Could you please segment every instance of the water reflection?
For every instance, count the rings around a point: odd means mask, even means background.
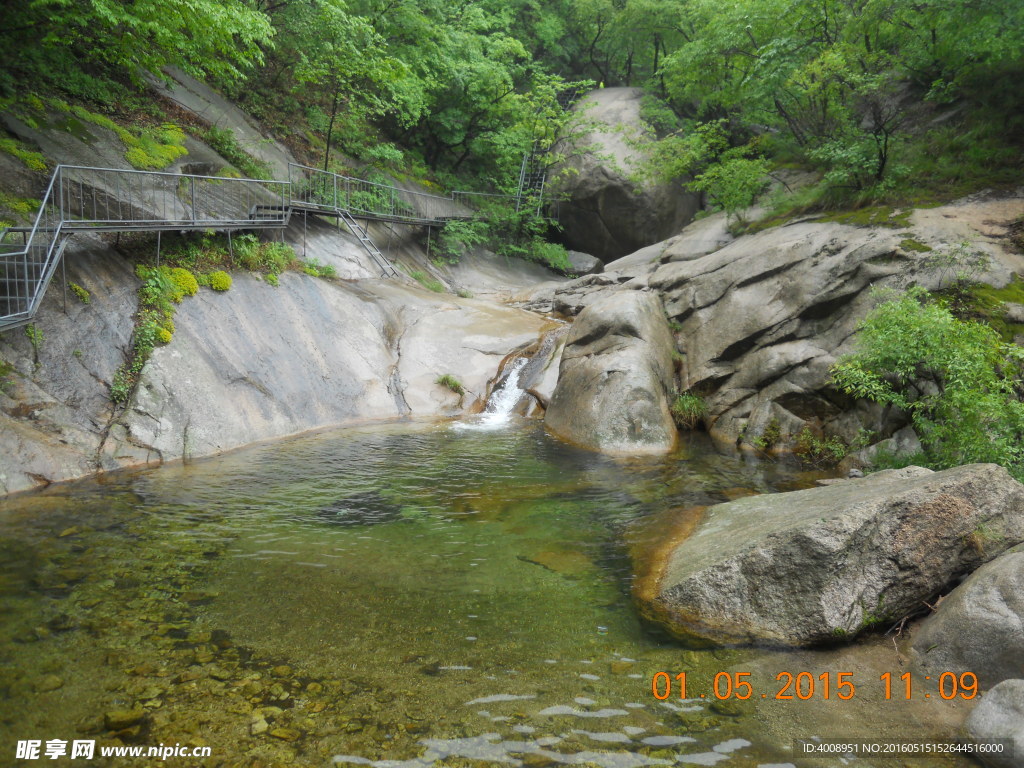
[[[269,445],[190,465],[115,476],[0,502],[0,754],[13,754],[13,739],[90,737],[125,744],[187,741],[216,744],[230,764],[421,766],[517,765],[758,765],[785,764],[789,745],[756,738],[757,710],[718,707],[706,701],[656,702],[649,691],[653,672],[685,668],[699,676],[766,658],[759,652],[694,653],[663,641],[641,627],[629,603],[631,571],[622,536],[640,519],[793,482],[793,470],[719,454],[698,439],[666,459],[614,460],[557,443],[532,423],[498,432],[387,426],[325,434]],[[106,713],[138,710],[138,724],[112,732]]]

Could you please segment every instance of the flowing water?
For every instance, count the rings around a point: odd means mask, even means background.
[[[614,460],[567,446],[546,436],[541,426],[503,413],[504,429],[456,429],[449,425],[387,425],[320,434],[240,451],[214,460],[109,476],[0,501],[0,765],[12,764],[18,739],[94,739],[103,744],[209,745],[213,757],[169,764],[244,766],[597,766],[612,768],[657,765],[779,766],[792,763],[791,739],[798,736],[937,736],[956,718],[947,706],[879,701],[878,673],[896,666],[890,640],[882,637],[844,651],[688,650],[642,626],[630,603],[631,566],[622,542],[645,520],[670,510],[804,485],[810,481],[793,468],[720,454],[697,437],[665,459]],[[863,673],[857,701],[775,702],[775,672],[840,671],[842,666]],[[708,694],[718,671],[748,671],[765,700],[718,700]],[[691,699],[658,701],[651,692],[653,674],[688,671]],[[152,765],[153,759],[99,758],[70,765]],[[914,765],[961,765],[933,757]]]

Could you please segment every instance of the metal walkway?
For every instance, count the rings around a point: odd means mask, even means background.
[[[288,181],[260,180],[60,165],[54,171],[33,226],[0,229],[0,332],[31,322],[60,261],[68,239],[74,232],[171,231],[206,230],[227,231],[286,228],[293,213],[335,216],[343,220],[385,275],[398,276],[396,269],[377,248],[357,219],[440,227],[450,220],[471,218],[473,211],[466,203],[474,193],[454,192],[449,196],[438,196],[340,175],[290,163]]]

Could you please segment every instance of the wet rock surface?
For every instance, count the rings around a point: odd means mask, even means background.
[[[964,729],[968,737],[978,742],[996,739],[1009,741],[1013,748],[1013,756],[994,756],[990,754],[981,758],[982,764],[996,768],[1021,768],[1024,764],[1024,680],[1019,679],[1002,682],[986,694],[968,717]]]
[[[547,409],[545,422],[549,431],[576,444],[611,454],[665,453],[675,445],[676,429],[668,409],[668,398],[672,383],[671,336],[657,297],[652,293],[622,292],[595,303],[581,313],[570,330],[561,358],[558,381]]]
[[[1024,678],[1024,548],[1018,547],[981,567],[941,601],[936,612],[923,623],[913,647],[913,657],[918,670],[935,678],[944,672],[975,673],[983,688],[989,688],[1005,680]],[[970,540],[981,551],[999,546],[999,532],[981,524],[969,534]]]
[[[928,253],[903,246],[908,239],[938,250],[953,248],[966,239],[993,259],[985,280],[999,286],[1024,271],[1024,258],[1007,248],[1003,235],[1016,217],[1024,214],[1024,197],[995,198],[970,199],[906,216],[906,228],[866,227],[831,221],[802,221],[735,238],[729,233],[721,213],[695,221],[677,235],[606,264],[604,272],[560,284],[540,286],[515,296],[521,306],[575,316],[592,304],[618,292],[655,290],[662,298],[681,357],[680,388],[702,397],[708,409],[702,423],[713,436],[729,444],[749,444],[776,424],[783,438],[792,438],[807,425],[817,434],[836,435],[851,444],[862,428],[875,433],[877,439],[886,439],[907,424],[896,415],[868,405],[857,405],[830,386],[829,368],[845,353],[853,351],[856,327],[878,300],[872,289],[890,287],[899,289],[913,283],[936,289],[942,276],[927,264]]]
[[[934,473],[918,467],[888,471],[824,487],[783,494],[746,498],[707,508],[683,541],[663,541],[661,553],[650,558],[659,564],[639,582],[634,591],[642,612],[680,637],[725,643],[766,642],[799,645],[849,639],[868,628],[891,624],[921,608],[960,577],[1024,540],[1024,487],[997,465],[977,464]],[[974,539],[980,529],[992,532],[983,547]]]

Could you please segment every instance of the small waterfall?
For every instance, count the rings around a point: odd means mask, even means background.
[[[528,357],[519,357],[506,367],[501,378],[494,386],[483,412],[470,420],[454,423],[452,428],[481,430],[498,429],[507,424],[524,391],[520,386],[521,373],[529,361]]]

